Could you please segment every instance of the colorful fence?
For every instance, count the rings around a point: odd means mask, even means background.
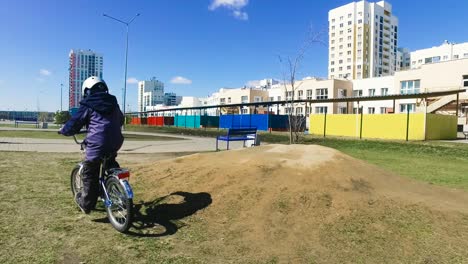
[[[328,136],[340,136],[364,138],[410,140],[441,139],[452,139],[456,138],[457,120],[455,116],[428,114],[426,116],[422,113],[416,113],[412,114],[341,114],[319,115],[311,115],[309,131],[313,134]]]
[[[205,116],[193,115],[195,116],[190,115],[184,116],[186,115],[178,115],[180,116],[175,116],[174,120],[174,124],[176,127],[193,128],[209,127],[213,128],[217,128],[219,125],[219,117],[217,116]]]
[[[251,115],[246,114],[244,115],[222,115],[220,118],[220,128],[232,128],[251,127],[255,127],[259,130],[268,131],[270,127],[273,130],[287,130],[288,126],[288,116],[284,115],[253,114]]]

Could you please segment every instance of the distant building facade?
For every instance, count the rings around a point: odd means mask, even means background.
[[[398,18],[392,14],[392,7],[390,3],[383,1],[373,3],[366,1],[359,1],[350,3],[340,7],[330,10],[328,15],[329,25],[329,54],[328,79],[360,79],[391,75],[396,71],[398,38]]]
[[[150,81],[142,81],[138,82],[138,112],[142,112],[147,111],[147,108],[161,104],[164,104],[164,83],[160,81],[153,77]]]
[[[90,50],[72,49],[69,54],[69,108],[72,113],[79,107],[79,102],[81,101],[82,97],[81,91],[83,82],[89,77],[93,76],[97,76],[103,79],[103,56],[100,54]]]
[[[410,68],[413,69],[418,68],[422,65],[432,63],[468,58],[468,42],[458,44],[445,41],[442,45],[435,47],[424,49],[414,51],[410,53],[411,64]]]

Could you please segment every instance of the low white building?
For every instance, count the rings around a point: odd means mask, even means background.
[[[383,77],[371,78],[365,79],[352,81],[353,85],[353,94],[350,96],[357,97],[380,96],[399,94],[395,87],[395,80],[394,76],[387,76]],[[364,114],[383,114],[393,112],[393,100],[385,101],[365,101],[357,103],[358,102],[353,103],[353,109],[352,113],[357,113],[357,108],[358,110],[361,106]]]
[[[411,69],[419,68],[421,65],[446,61],[468,58],[468,42],[458,44],[445,41],[442,45],[435,47],[424,49],[414,51],[410,53],[411,63]]]

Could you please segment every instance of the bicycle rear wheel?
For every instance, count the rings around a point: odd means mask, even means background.
[[[106,188],[111,204],[110,206],[106,207],[108,218],[113,227],[120,232],[124,233],[130,228],[133,220],[133,201],[128,195],[126,191],[118,179],[114,177],[109,177],[106,182]]]
[[[77,166],[72,170],[71,175],[71,190],[73,195],[73,199],[75,197],[76,193],[82,191],[83,187],[83,184],[81,174],[79,173],[80,171],[80,166]]]

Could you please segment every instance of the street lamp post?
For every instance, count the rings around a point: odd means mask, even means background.
[[[63,89],[63,84],[61,84],[61,89],[60,104],[60,111],[63,112],[62,104],[63,100],[63,96],[62,98],[63,92],[62,93]]]
[[[103,16],[104,16],[119,22],[125,25],[126,25],[126,42],[125,61],[124,85],[123,94],[123,111],[125,117],[125,115],[126,109],[125,111],[126,99],[126,90],[127,76],[127,72],[128,52],[128,40],[129,26],[136,18],[136,17],[140,15],[138,12],[129,22],[126,22],[108,15],[107,14],[103,14]],[[124,121],[124,125],[125,127],[125,123]]]

